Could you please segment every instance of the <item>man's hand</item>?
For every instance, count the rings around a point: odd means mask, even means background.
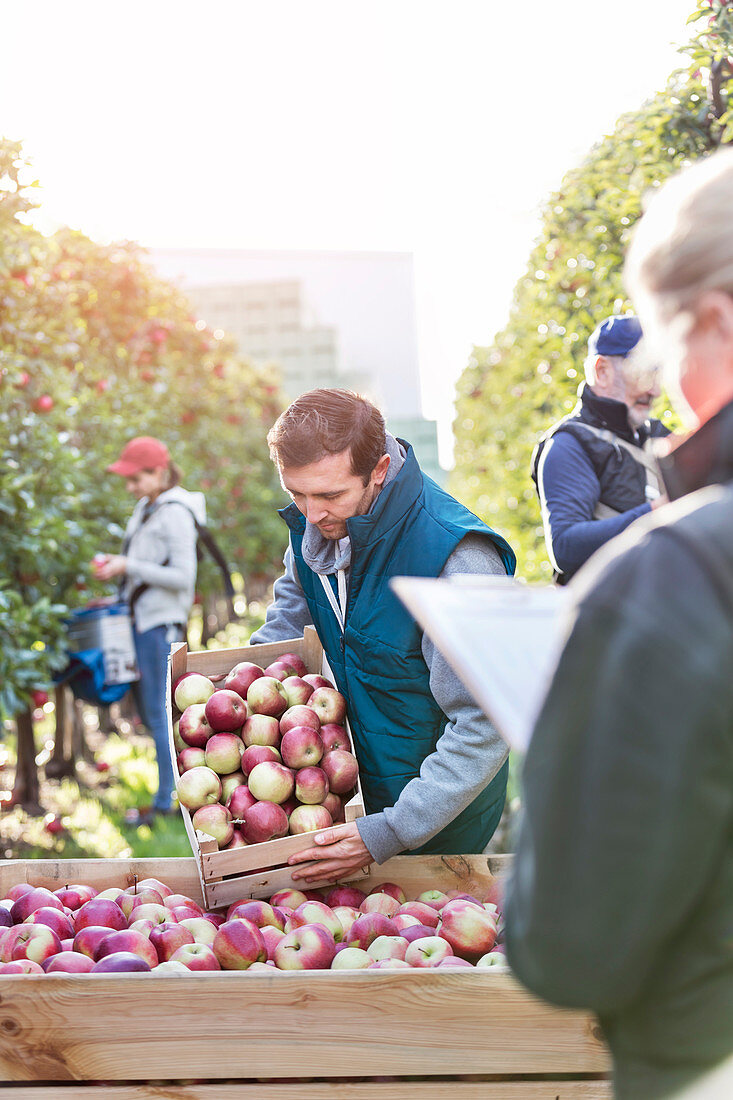
[[[361,839],[356,823],[352,822],[337,829],[326,829],[318,833],[315,838],[315,847],[300,852],[290,857],[288,863],[292,865],[315,860],[313,865],[293,873],[293,879],[301,880],[306,883],[326,879],[334,882],[347,878],[352,873],[368,866],[375,861]]]
[[[94,564],[94,575],[96,579],[103,580],[111,579],[125,574],[127,569],[127,558],[121,555],[108,555],[104,561]]]

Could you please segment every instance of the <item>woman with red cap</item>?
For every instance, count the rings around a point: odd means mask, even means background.
[[[121,554],[95,556],[95,575],[102,580],[121,579],[120,594],[130,607],[140,675],[135,691],[139,712],[154,739],[160,782],[151,809],[131,816],[133,824],[151,824],[155,814],[170,814],[174,782],[169,746],[165,705],[166,664],[170,645],[185,638],[186,626],[194,596],[197,563],[196,548],[197,534],[196,523],[205,524],[205,506],[203,494],[189,492],[180,486],[180,470],[171,460],[166,445],[154,437],[136,437],[125,446],[118,460],[106,469],[125,479],[127,490],[138,502],[128,523]]]

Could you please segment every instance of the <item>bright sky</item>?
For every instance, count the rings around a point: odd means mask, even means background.
[[[664,85],[669,72],[681,62],[674,48],[690,37],[685,22],[694,0],[616,0],[610,7],[585,0],[264,0],[133,0],[113,5],[93,0],[28,0],[3,6],[3,61],[0,67],[0,133],[22,142],[42,184],[43,229],[69,223],[99,240],[132,239],[151,247],[410,251],[414,253],[424,413],[440,422],[442,460],[449,461],[453,390],[474,343],[487,343],[505,321],[514,283],[523,270],[537,227],[537,209],[565,172],[627,111]]]

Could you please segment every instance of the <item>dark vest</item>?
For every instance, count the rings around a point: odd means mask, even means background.
[[[545,445],[557,432],[568,432],[576,438],[590,459],[601,487],[600,503],[618,513],[623,513],[647,501],[646,489],[647,473],[640,457],[637,462],[632,451],[616,442],[601,438],[584,425],[610,432],[639,450],[640,456],[647,439],[669,435],[668,429],[658,420],[652,419],[641,426],[635,435],[628,422],[627,408],[622,402],[596,396],[588,385],[584,385],[579,402],[570,414],[551,427],[539,440],[532,457],[532,477],[537,487],[539,461]]]
[[[394,805],[406,784],[418,775],[423,760],[432,753],[448,720],[429,691],[429,672],[421,651],[422,631],[388,584],[393,576],[437,577],[464,536],[472,532],[484,535],[499,551],[509,574],[514,572],[515,556],[507,542],[421,472],[410,445],[400,440],[408,455],[396,478],[379,495],[369,513],[346,521],[352,549],[343,637],[319,578],[305,563],[301,549],[306,519],[293,504],[281,512],[290,529],[291,545],[300,583],[339,690],[346,696],[367,813],[375,813]],[[420,852],[464,853],[481,851],[497,826],[505,799],[507,769],[505,764],[486,789]]]

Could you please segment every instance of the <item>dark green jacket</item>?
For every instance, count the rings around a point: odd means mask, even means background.
[[[344,637],[318,577],[304,562],[302,548],[305,518],[293,504],[282,513],[291,530],[291,545],[300,584],[339,688],[347,700],[367,812],[373,814],[395,804],[406,784],[418,775],[423,761],[432,753],[448,719],[430,693],[429,672],[421,651],[422,632],[388,584],[393,576],[438,577],[454,549],[469,532],[478,532],[495,543],[509,573],[514,569],[514,555],[506,542],[421,472],[409,445],[402,441],[408,455],[396,478],[381,492],[369,513],[346,521],[352,549]],[[480,852],[497,825],[504,804],[507,770],[504,765],[486,789],[442,831],[419,850],[430,852]]]
[[[524,816],[506,912],[508,959],[520,979],[539,995],[558,1004],[592,1009],[599,1015],[614,1058],[617,1097],[621,1100],[652,1100],[669,1095],[733,1052],[733,484],[733,407],[729,407],[681,449],[676,461],[676,484],[688,491],[711,477],[721,484],[693,492],[631,529],[599,553],[571,585],[575,621],[530,746],[524,768]]]

